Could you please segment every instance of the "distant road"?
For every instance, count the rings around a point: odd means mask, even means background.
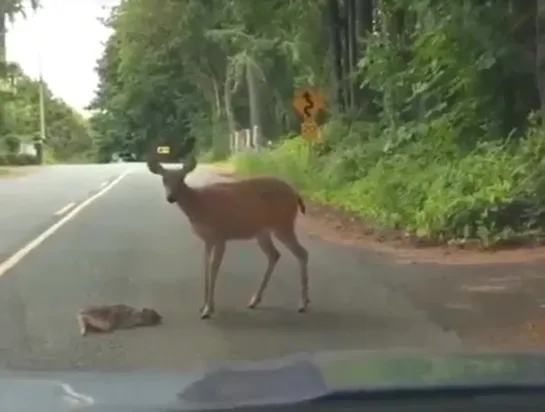
[[[176,367],[230,359],[262,359],[301,351],[372,348],[377,349],[426,346],[445,349],[459,347],[459,338],[430,321],[426,313],[416,309],[401,291],[385,285],[382,278],[399,270],[383,264],[377,256],[346,247],[333,245],[301,233],[301,240],[309,248],[311,259],[311,311],[305,315],[296,313],[299,283],[295,258],[285,251],[265,296],[262,309],[251,311],[244,308],[265,270],[266,260],[255,244],[248,242],[230,243],[219,280],[216,318],[209,321],[200,321],[198,312],[202,297],[202,243],[194,237],[185,218],[177,208],[166,203],[159,178],[149,173],[143,164],[124,163],[108,165],[54,166],[20,179],[0,179],[0,262],[5,259],[90,197],[116,181],[111,188],[74,216],[0,278],[0,364],[18,368]],[[84,305],[121,302],[137,306],[155,307],[164,317],[164,325],[156,328],[131,330],[103,336],[79,337],[75,312]],[[199,185],[214,178],[214,173],[198,168],[189,181]]]

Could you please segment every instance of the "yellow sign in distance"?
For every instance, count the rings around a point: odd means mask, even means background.
[[[170,147],[168,146],[158,146],[157,149],[157,153],[160,154],[169,154],[170,152]]]
[[[301,134],[303,138],[311,142],[321,140],[321,131],[319,126],[314,118],[307,118],[301,125]]]
[[[316,116],[320,109],[324,108],[325,102],[325,97],[321,91],[315,88],[301,88],[303,89],[298,89],[295,93],[293,101],[293,106],[304,119],[313,118]]]

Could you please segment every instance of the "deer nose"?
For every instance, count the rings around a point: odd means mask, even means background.
[[[169,203],[173,203],[177,200],[176,199],[174,195],[168,195],[166,198],[167,202]]]

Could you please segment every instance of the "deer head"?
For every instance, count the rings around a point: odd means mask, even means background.
[[[150,326],[157,325],[162,323],[162,317],[156,310],[147,308],[143,308],[140,313],[140,317],[139,322],[140,323],[144,326]]]
[[[171,203],[175,203],[184,189],[188,189],[185,183],[185,176],[195,169],[197,162],[193,153],[191,153],[185,158],[182,169],[165,169],[158,160],[154,150],[154,152],[149,154],[147,158],[147,166],[151,173],[159,175],[162,177],[162,182],[165,189],[167,202]]]

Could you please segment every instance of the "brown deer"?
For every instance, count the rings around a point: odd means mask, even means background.
[[[200,310],[202,320],[211,317],[215,308],[215,290],[218,273],[229,240],[244,240],[255,239],[268,260],[268,264],[258,289],[251,299],[247,307],[253,309],[260,303],[275,267],[281,255],[272,240],[272,234],[289,249],[299,262],[301,287],[299,313],[306,312],[309,303],[308,252],[298,241],[295,231],[295,222],[299,209],[304,215],[305,206],[301,197],[293,187],[283,180],[273,177],[258,177],[235,181],[209,184],[201,187],[191,187],[185,183],[186,176],[198,166],[194,155],[190,154],[181,169],[165,169],[156,158],[155,153],[147,157],[147,166],[151,172],[161,176],[166,193],[166,201],[172,204],[176,203],[188,218],[193,230],[204,242],[204,303]]]

